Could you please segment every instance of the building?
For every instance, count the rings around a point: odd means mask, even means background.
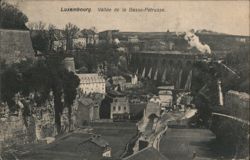
[[[122,76],[113,76],[112,79],[112,84],[114,87],[118,87],[119,89],[119,86],[122,91],[125,89],[126,83],[126,79]]]
[[[89,29],[85,29],[81,31],[81,32],[83,36],[86,40],[86,44],[90,44],[95,45],[99,43],[99,35],[93,30]]]
[[[99,74],[93,73],[89,73],[91,74],[77,74],[77,76],[78,76],[80,80],[80,84],[79,86],[80,90],[83,94],[98,93],[104,94],[106,93],[105,84],[105,79],[101,76]]]
[[[134,85],[138,84],[138,75],[137,74],[133,74],[131,77],[131,81],[132,85]]]
[[[161,107],[160,105],[161,101],[159,97],[155,96],[151,98],[148,103],[144,111],[144,118],[148,118],[152,115],[154,114],[159,117],[160,117]]]
[[[73,47],[71,47],[75,50],[82,50],[86,48],[87,44],[87,39],[84,37],[83,36],[81,33],[79,36],[73,39],[73,45],[72,43]]]
[[[68,46],[70,48],[67,48],[67,42],[65,37],[64,37],[62,33],[64,31],[60,30],[57,30],[57,36],[54,38],[57,40],[53,41],[53,47],[52,47],[54,51],[66,51],[67,49],[70,50],[82,50],[86,49],[87,45],[95,45],[99,43],[99,35],[94,31],[90,29],[84,29],[82,30],[77,32],[71,40],[70,38],[70,46]]]
[[[129,105],[130,109],[130,115],[129,113],[130,117],[130,120],[141,120],[143,117],[144,111],[147,105],[147,103],[131,103],[131,101]]]
[[[81,125],[88,122],[94,121],[100,119],[99,114],[99,112],[100,104],[92,99],[93,98],[87,97],[80,97],[78,101],[77,115],[76,116],[78,122],[76,122],[80,125]]]
[[[54,51],[66,51],[66,40],[64,39],[58,39],[54,41],[53,42],[52,47]]]
[[[173,98],[172,91],[162,91],[164,90],[160,91],[159,92],[160,103],[161,107],[172,107],[173,102]]]
[[[66,69],[71,72],[74,72],[75,74],[75,64],[74,57],[65,57],[63,61],[63,64]]]
[[[139,41],[138,36],[136,35],[134,36],[128,36],[128,42],[131,43],[138,43]]]
[[[90,134],[78,132],[72,132],[64,136],[59,138],[53,143],[47,145],[46,147],[38,149],[37,150],[36,145],[32,146],[35,148],[29,148],[34,151],[29,152],[25,152],[25,150],[22,151],[24,151],[22,155],[19,154],[20,159],[44,159],[77,160],[97,160],[106,159],[106,158],[111,156],[111,148],[107,140],[103,136],[94,134]]]
[[[109,90],[106,95],[105,99],[102,101],[102,105],[100,109],[101,109],[100,113],[100,117],[103,118],[108,119],[112,119],[115,121],[120,121],[127,120],[131,117],[129,117],[130,110],[129,105],[129,101],[127,97],[122,93],[118,91],[114,90]]]
[[[119,30],[107,30],[105,31],[99,32],[99,37],[101,42],[104,43],[112,44],[114,39],[115,39],[115,36],[113,36],[119,33]]]
[[[128,97],[122,96],[117,96],[113,98],[113,102],[111,104],[110,114],[110,118],[115,120],[128,119],[129,119],[130,108],[129,107],[129,102],[127,98]]]

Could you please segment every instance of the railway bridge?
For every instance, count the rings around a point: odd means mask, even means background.
[[[142,75],[150,77],[151,79],[158,80],[166,80],[171,83],[175,83],[176,82],[178,78],[184,80],[186,80],[188,77],[189,72],[191,71],[194,63],[198,61],[203,60],[206,55],[188,52],[172,51],[140,51],[132,53],[131,58],[130,64],[134,70],[134,72],[136,72],[143,77]],[[182,84],[184,84],[184,81],[183,82]]]

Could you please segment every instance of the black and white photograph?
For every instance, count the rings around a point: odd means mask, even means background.
[[[250,96],[249,80],[250,28],[250,0],[244,0],[159,0],[155,1],[151,0],[0,0],[0,160],[249,160],[249,143],[250,131],[249,108]]]

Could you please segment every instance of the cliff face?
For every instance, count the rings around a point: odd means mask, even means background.
[[[0,59],[1,61],[5,61],[8,64],[14,63],[20,61],[20,60],[29,58],[34,59],[35,55],[34,51],[32,47],[32,44],[30,36],[30,32],[28,31],[14,30],[10,30],[0,29]]]

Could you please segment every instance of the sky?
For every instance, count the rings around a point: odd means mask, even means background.
[[[62,29],[66,23],[70,22],[83,29],[84,28],[96,27],[97,31],[101,31],[111,29],[117,29],[121,31],[162,32],[169,30],[172,31],[187,31],[191,29],[199,30],[200,29],[205,29],[225,33],[237,35],[249,35],[249,1],[153,1],[89,1],[87,0],[83,1],[75,0],[71,1],[63,0],[56,0],[52,1],[44,0],[26,0],[28,1],[19,0],[17,4],[18,8],[24,12],[28,17],[30,22],[35,22],[42,21],[46,23],[51,23]],[[98,12],[98,8],[102,8],[104,7],[113,9],[116,8],[143,8],[147,7],[152,8],[161,8],[165,10],[164,12],[106,12],[107,13]],[[91,12],[61,12],[61,8],[67,8],[69,7],[91,8]],[[12,2],[16,0],[8,0]]]

